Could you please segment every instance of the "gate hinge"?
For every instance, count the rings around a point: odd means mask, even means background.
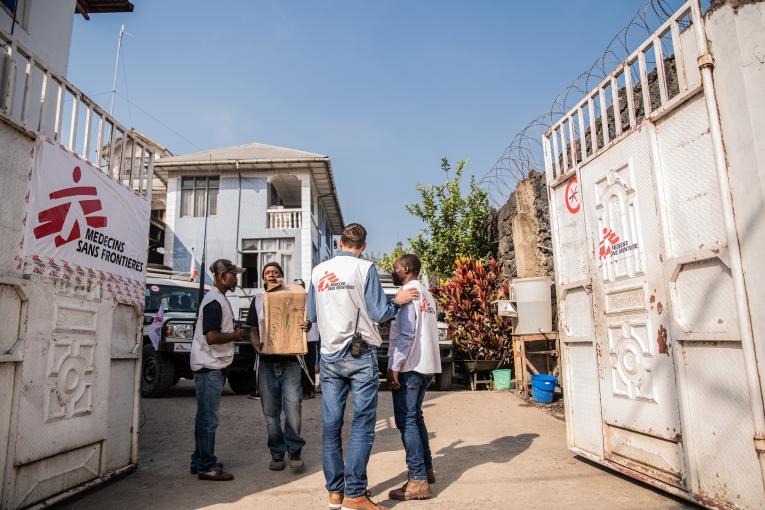
[[[700,69],[707,67],[714,68],[714,59],[710,52],[706,52],[698,57],[697,61]]]

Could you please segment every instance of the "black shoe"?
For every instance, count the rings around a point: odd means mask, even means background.
[[[255,400],[259,400],[261,399],[260,395],[256,392],[252,392],[248,394],[248,398]]]
[[[234,479],[234,476],[230,473],[228,473],[219,468],[212,471],[206,472],[199,472],[197,477],[201,480],[218,481],[230,481]]]
[[[269,465],[269,470],[278,471],[282,471],[285,467],[285,463],[283,457],[282,459],[278,459],[272,458],[272,459]]]
[[[301,458],[301,452],[296,452],[289,455],[289,468],[292,473],[298,473],[302,472],[304,468],[304,464]]]
[[[191,468],[190,466],[190,474],[194,475],[199,473],[197,472],[199,472],[197,468],[192,466]],[[223,468],[223,464],[221,463],[217,463],[216,465],[217,469],[221,469]]]

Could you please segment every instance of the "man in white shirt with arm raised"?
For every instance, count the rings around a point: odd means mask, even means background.
[[[401,488],[390,491],[389,498],[399,500],[428,499],[433,495],[429,484],[435,482],[432,459],[427,430],[422,411],[422,406],[426,390],[433,383],[435,373],[441,373],[441,366],[435,301],[431,293],[418,279],[422,264],[416,255],[406,254],[395,260],[392,276],[395,285],[402,285],[404,289],[418,289],[420,298],[402,306],[391,326],[388,356],[389,379],[393,394],[394,414],[396,426],[400,431],[405,450],[408,470],[408,480]]]
[[[366,231],[361,224],[351,223],[344,228],[340,241],[340,252],[333,258],[320,264],[314,268],[307,300],[307,317],[312,322],[317,323],[321,339],[320,381],[322,394],[323,424],[323,467],[328,495],[328,507],[333,510],[377,510],[383,507],[372,502],[367,493],[368,483],[366,469],[374,441],[379,379],[376,351],[382,341],[376,324],[391,319],[400,306],[419,296],[414,289],[399,290],[393,302],[389,302],[380,283],[375,265],[359,257],[366,247]],[[344,460],[342,444],[343,415],[349,391],[352,395],[353,419],[348,447]]]

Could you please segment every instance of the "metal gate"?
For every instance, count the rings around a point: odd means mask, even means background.
[[[569,448],[576,453],[648,483],[711,508],[762,508],[765,501],[765,416],[739,245],[731,201],[717,102],[711,70],[713,66],[699,0],[686,2],[645,42],[547,132],[543,140],[551,214]],[[719,98],[734,105],[736,98]]]
[[[54,73],[10,36],[1,32],[3,64],[0,68],[0,160],[3,164],[0,180],[4,202],[0,215],[0,321],[0,492],[0,509],[10,509],[49,505],[67,496],[135,468],[137,463],[138,417],[144,277],[154,155],[139,137],[123,126],[70,83]]]

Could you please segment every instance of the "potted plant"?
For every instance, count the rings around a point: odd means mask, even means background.
[[[472,376],[474,389],[476,379],[475,374],[510,365],[512,360],[511,322],[498,314],[494,302],[499,299],[506,299],[509,294],[509,284],[501,279],[499,265],[493,258],[485,262],[467,257],[461,257],[456,260],[454,272],[450,278],[432,291],[445,313],[445,317],[454,346],[455,356],[464,361],[467,370]]]

